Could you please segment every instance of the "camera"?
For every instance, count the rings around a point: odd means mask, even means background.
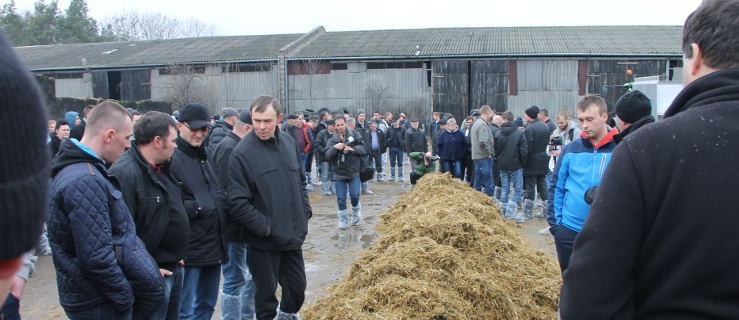
[[[429,157],[425,157],[430,161],[436,161],[440,159],[441,158],[437,155],[433,155]]]
[[[562,137],[558,136],[556,136],[550,138],[549,144],[552,148],[550,149],[554,150],[558,150],[563,144]]]

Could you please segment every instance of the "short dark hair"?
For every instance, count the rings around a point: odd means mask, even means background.
[[[605,100],[599,95],[591,95],[593,94],[584,96],[577,102],[577,106],[578,110],[585,112],[590,106],[590,105],[594,105],[598,106],[599,110],[599,114],[603,114],[608,112],[607,109],[607,104]]]
[[[335,125],[335,120],[331,119],[330,119],[325,122],[326,126],[333,125]]]
[[[260,96],[251,104],[250,109],[250,113],[258,112],[263,113],[267,108],[270,104],[275,111],[277,116],[278,115],[282,114],[281,106],[279,100],[271,96]]]
[[[547,116],[548,117],[549,115],[548,110],[545,108],[540,108],[540,109],[539,113],[545,115],[543,116]]]
[[[159,136],[166,139],[170,133],[169,127],[176,128],[176,123],[168,114],[157,111],[151,111],[144,114],[139,120],[134,127],[134,133],[135,143],[140,146],[146,145],[152,142],[155,137]]]
[[[739,3],[735,0],[704,0],[700,6],[686,19],[683,31],[682,50],[685,57],[692,58],[691,44],[696,43],[700,47],[705,64],[709,67],[720,69],[739,67],[739,45],[736,40],[739,36]]]
[[[69,122],[63,119],[59,120],[57,120],[55,126],[55,130],[58,130],[61,126],[65,125],[69,126]]]
[[[508,111],[507,111],[502,114],[502,118],[507,122],[513,122],[514,120],[514,116],[512,112]]]

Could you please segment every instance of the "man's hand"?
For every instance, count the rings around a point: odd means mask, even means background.
[[[163,276],[161,277],[167,277],[172,276],[173,273],[170,271],[165,269],[161,269],[161,267],[159,270],[161,275]]]
[[[343,150],[349,152],[354,151],[354,150],[351,146],[345,145]]]
[[[343,143],[338,143],[334,145],[334,148],[338,150],[343,150],[345,148],[345,144]]]
[[[19,300],[20,300],[24,290],[26,283],[26,279],[17,275],[14,275],[11,286],[10,292],[13,296]]]

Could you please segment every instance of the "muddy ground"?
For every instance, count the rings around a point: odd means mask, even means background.
[[[306,294],[306,305],[312,304],[319,298],[326,295],[328,287],[339,280],[359,255],[380,236],[372,227],[378,222],[378,216],[397,202],[400,195],[410,190],[410,185],[407,178],[405,183],[396,182],[370,183],[370,189],[376,194],[372,195],[362,195],[361,199],[363,216],[363,223],[342,231],[336,229],[336,212],[337,208],[335,196],[322,196],[318,185],[311,194],[314,215],[309,224],[309,233],[304,246],[304,257],[308,284]],[[34,275],[29,282],[21,301],[21,314],[24,319],[34,320],[39,319],[66,319],[64,313],[59,304],[54,270],[50,256],[39,257]],[[519,226],[531,241],[532,245],[556,257],[552,237],[548,235],[539,235],[537,231],[546,226],[544,219],[533,219]],[[213,319],[220,319],[220,309],[218,305]],[[406,173],[410,172],[406,164]]]

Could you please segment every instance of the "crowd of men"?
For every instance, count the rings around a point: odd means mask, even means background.
[[[373,117],[323,114],[320,119],[304,120],[294,113],[285,125],[280,101],[268,96],[258,97],[246,111],[224,110],[222,122],[213,127],[206,107],[194,103],[180,107],[177,119],[161,112],[135,113],[109,100],[53,123],[44,121],[45,108],[38,86],[0,34],[0,94],[4,136],[17,138],[0,140],[0,236],[0,318],[19,319],[18,303],[34,261],[28,253],[38,247],[46,221],[61,305],[69,319],[211,319],[222,274],[223,319],[297,319],[307,285],[302,250],[312,209],[308,198],[312,156],[317,160],[323,194],[336,194],[340,230],[361,222],[360,193],[371,194],[366,182],[385,180],[383,165],[390,161],[390,181],[404,181],[403,154],[411,157],[411,183],[439,166],[499,202],[504,217],[521,221],[531,217],[537,193],[545,206],[540,214],[549,222],[564,280],[560,298],[561,319],[649,318],[682,319],[736,318],[739,283],[731,276],[739,265],[736,212],[739,147],[739,49],[739,3],[735,0],[706,0],[687,18],[683,33],[683,75],[685,86],[659,122],[654,122],[648,97],[637,91],[627,93],[615,104],[615,125],[609,125],[606,102],[600,96],[586,95],[576,103],[576,122],[560,111],[552,122],[546,110],[531,106],[520,120],[507,111],[497,115],[489,105],[458,121],[452,114],[435,114],[426,134],[418,119],[374,113]],[[274,295],[281,285],[281,301]],[[349,193],[351,214],[345,201]]]

